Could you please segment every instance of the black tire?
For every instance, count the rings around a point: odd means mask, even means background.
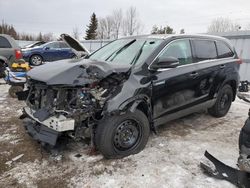
[[[24,87],[22,86],[11,86],[9,89],[9,95],[13,98],[17,98],[17,97],[16,93],[22,91],[23,91]]]
[[[4,78],[6,76],[4,70],[5,72],[5,67],[4,62],[0,61],[0,78]]]
[[[227,84],[223,86],[219,92],[215,103],[212,107],[208,109],[208,113],[213,116],[218,118],[221,117],[225,116],[228,112],[231,106],[231,105],[233,98],[233,91],[231,86]]]
[[[30,61],[29,61],[31,65],[37,66],[41,65],[43,60],[41,56],[39,55],[33,55],[30,57]]]
[[[107,117],[102,121],[98,125],[96,129],[95,139],[95,143],[98,150],[103,154],[105,158],[121,158],[129,155],[138,153],[146,146],[150,132],[150,128],[148,120],[144,113],[139,110],[135,110],[134,114],[130,111],[125,114],[119,116],[115,116]]]

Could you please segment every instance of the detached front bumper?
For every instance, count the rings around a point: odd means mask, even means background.
[[[28,133],[33,139],[38,141],[44,143],[50,144],[51,146],[55,146],[59,135],[60,135],[60,133],[49,128],[43,125],[30,120],[29,121],[25,121],[24,124],[25,128]]]
[[[62,115],[56,116],[51,116],[44,120],[45,121],[40,121],[39,118],[34,117],[34,113],[36,113],[37,112],[33,110],[26,106],[23,110],[24,115],[30,118],[29,120],[25,120],[24,123],[25,128],[29,135],[35,140],[39,141],[43,143],[47,143],[53,146],[56,145],[57,139],[60,136],[61,132],[67,131],[74,130],[74,126],[75,122],[73,119],[67,118],[66,117]]]
[[[48,128],[53,130],[57,132],[61,132],[74,130],[75,126],[75,120],[70,118],[66,118],[65,116],[61,115],[55,116],[51,116],[46,119],[42,121],[39,120],[39,117],[35,117],[34,114],[37,112],[28,107],[24,107],[23,110],[23,111],[28,117],[37,122],[47,127]],[[42,117],[42,114],[41,115]]]

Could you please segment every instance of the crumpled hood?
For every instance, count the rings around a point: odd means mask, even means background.
[[[39,81],[44,82],[48,85],[82,85],[91,83],[97,80],[100,80],[113,73],[127,72],[131,69],[131,65],[120,64],[111,62],[103,62],[95,61],[87,59],[83,59],[79,60],[64,60],[46,63],[46,64],[36,67],[29,71],[27,74],[31,79]]]

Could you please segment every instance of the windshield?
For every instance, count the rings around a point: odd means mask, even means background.
[[[93,60],[102,61],[103,61],[126,64],[138,64],[144,62],[149,55],[161,44],[162,40],[160,39],[120,39],[110,43],[99,50],[90,55],[89,59]]]

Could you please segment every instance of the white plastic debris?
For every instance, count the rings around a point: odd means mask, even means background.
[[[9,161],[8,160],[5,164],[9,165],[9,166],[14,162],[18,160],[24,156],[24,154],[21,154],[15,157]]]

